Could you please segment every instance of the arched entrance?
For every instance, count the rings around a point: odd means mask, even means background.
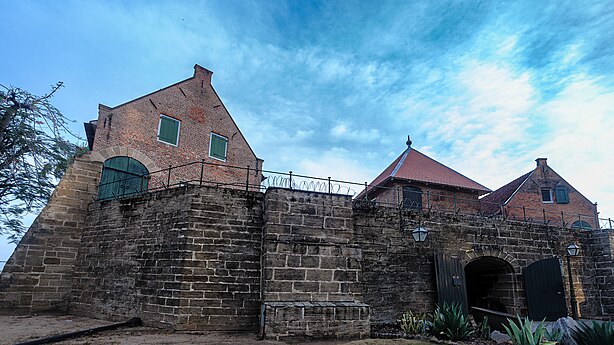
[[[514,269],[509,263],[502,259],[490,256],[484,256],[475,259],[467,264],[464,269],[466,282],[467,296],[469,307],[478,307],[506,313],[515,313],[515,298]]]
[[[108,159],[104,161],[103,168],[97,197],[101,200],[124,196],[134,195],[148,190],[148,169],[140,162],[134,158],[123,156],[116,156]]]

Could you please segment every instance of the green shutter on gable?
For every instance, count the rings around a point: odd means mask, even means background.
[[[178,144],[179,126],[179,121],[161,115],[160,121],[160,125],[158,139],[161,141],[176,145]]]
[[[226,158],[227,139],[218,135],[212,134],[211,137],[210,152],[210,156],[218,159],[225,160]]]
[[[569,203],[569,200],[568,189],[564,187],[557,187],[555,190],[556,202],[559,204],[564,204]]]

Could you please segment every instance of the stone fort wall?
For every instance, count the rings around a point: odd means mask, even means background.
[[[76,261],[69,312],[79,315],[122,320],[133,316],[141,317],[146,325],[181,330],[257,330],[259,321],[260,297],[262,218],[262,193],[204,187],[183,187],[148,194],[139,197],[92,203],[89,210],[88,220],[82,235],[80,251]]]
[[[81,243],[81,233],[86,221],[87,209],[97,192],[97,185],[102,164],[90,161],[90,154],[85,154],[75,158],[53,193],[48,203],[34,221],[5,265],[0,278],[0,310],[23,313],[53,311],[66,311],[69,303],[75,262]]]
[[[26,236],[3,271],[0,298],[3,307],[18,308],[30,313],[52,310],[108,319],[122,319],[139,315],[148,325],[183,330],[260,330],[266,337],[277,338],[296,336],[319,337],[359,337],[368,335],[370,326],[395,321],[403,311],[431,311],[437,300],[432,256],[438,251],[456,257],[466,264],[480,257],[495,257],[506,262],[513,269],[512,278],[496,290],[506,300],[512,312],[526,313],[522,268],[534,261],[555,256],[563,258],[566,243],[580,243],[583,255],[573,260],[573,273],[581,315],[585,317],[612,317],[614,309],[612,267],[613,233],[606,231],[583,232],[557,227],[443,213],[426,213],[353,203],[349,196],[271,188],[265,193],[191,186],[160,191],[132,198],[101,202],[90,202],[87,210],[79,208],[72,211],[88,216],[70,232],[38,232],[33,226],[37,248]],[[41,287],[41,280],[22,278],[34,276],[54,248],[60,248],[53,239],[72,239],[71,259],[57,262],[68,281],[50,275],[43,283],[62,285],[61,295],[36,295],[40,303],[32,304],[27,296]],[[426,227],[430,232],[425,243],[414,242],[410,232],[416,226]],[[44,211],[37,221],[42,224],[49,216]],[[58,206],[54,198],[48,207]]]

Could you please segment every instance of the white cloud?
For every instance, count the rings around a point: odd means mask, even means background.
[[[539,117],[532,116],[532,109],[535,105],[536,91],[533,87],[528,73],[517,74],[507,65],[470,61],[461,65],[461,69],[447,71],[443,78],[448,81],[439,89],[441,93],[448,93],[453,96],[438,94],[432,97],[412,98],[404,103],[423,114],[420,118],[408,117],[417,123],[420,132],[426,134],[427,140],[422,148],[421,142],[415,142],[415,146],[434,158],[483,184],[494,189],[525,173],[518,169],[526,158],[523,154],[525,148],[535,143],[529,132],[536,121],[541,121]]]
[[[330,176],[333,179],[357,183],[353,185],[344,185],[350,187],[355,191],[359,192],[362,188],[361,183],[370,181],[378,172],[364,163],[363,161],[351,158],[352,156],[348,151],[342,148],[331,148],[330,150],[323,152],[316,158],[303,158],[298,164],[301,174],[317,177],[326,178]]]
[[[598,202],[602,217],[614,217],[614,157],[614,151],[612,137],[614,130],[614,91],[600,86],[596,80],[581,75],[574,77],[575,81],[571,83],[555,98],[538,108],[548,119],[549,131],[544,133],[542,144],[530,151],[533,156],[543,156],[549,158],[549,164],[570,183],[593,202]]]
[[[330,132],[331,136],[337,139],[349,140],[353,141],[370,142],[377,141],[381,136],[379,130],[373,128],[369,129],[352,129],[344,122],[342,122],[331,128]]]

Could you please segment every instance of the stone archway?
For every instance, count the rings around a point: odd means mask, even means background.
[[[147,169],[150,173],[156,171],[160,170],[153,160],[146,155],[135,149],[125,147],[121,146],[116,146],[99,150],[95,150],[91,152],[91,161],[94,161],[102,163],[108,159],[114,157],[120,156],[124,156],[132,158],[142,163]]]
[[[514,268],[511,264],[500,258],[492,256],[481,256],[467,263],[464,268],[466,281],[467,297],[469,307],[478,307],[506,313],[516,313],[516,281]]]

